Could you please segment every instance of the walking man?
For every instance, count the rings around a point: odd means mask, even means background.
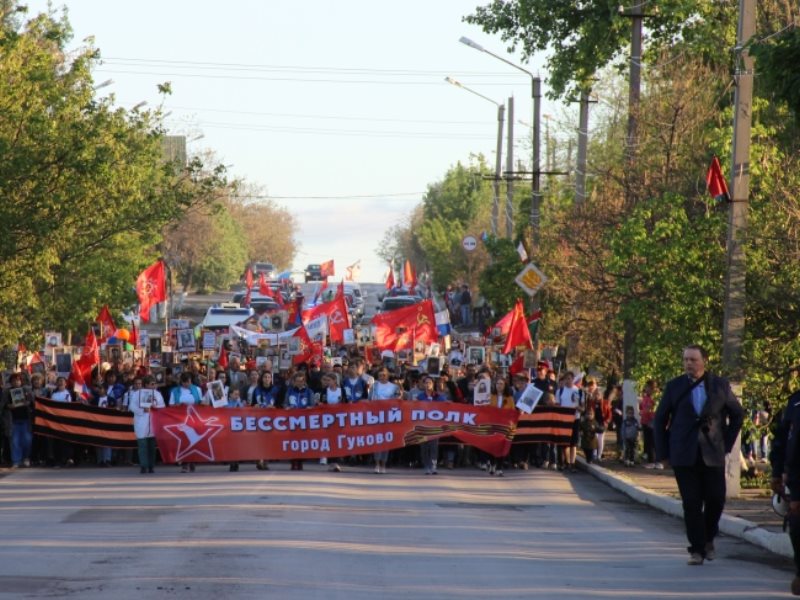
[[[706,372],[707,352],[699,345],[690,345],[683,350],[683,365],[685,374],[668,382],[654,419],[654,429],[657,461],[668,460],[672,466],[682,500],[686,531],[689,542],[689,565],[702,565],[705,560],[713,560],[715,556],[714,539],[718,532],[718,525],[724,506],[726,492],[725,485],[725,455],[730,453],[743,422],[743,409],[733,393],[727,380]]]

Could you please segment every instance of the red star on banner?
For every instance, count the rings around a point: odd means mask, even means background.
[[[197,410],[191,404],[187,409],[186,420],[182,423],[164,426],[165,430],[178,441],[175,461],[180,462],[189,455],[195,453],[212,463],[215,459],[211,440],[224,429],[224,426],[217,423],[217,416],[206,420],[202,419]]]

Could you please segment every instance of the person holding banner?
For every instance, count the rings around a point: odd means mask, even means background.
[[[490,399],[489,406],[511,410],[516,410],[516,404],[512,393],[512,389],[506,378],[498,375],[494,381],[494,389]],[[503,469],[507,460],[508,452],[504,456],[496,457],[488,455],[488,471],[489,475],[496,475],[500,477],[504,475]]]
[[[291,386],[287,389],[285,398],[284,407],[293,410],[310,408],[314,403],[313,393],[306,383],[306,377],[304,372],[298,372],[293,376]],[[303,470],[303,460],[294,458],[291,462],[291,470]]]
[[[389,380],[389,372],[386,367],[382,367],[378,373],[378,379],[371,388],[370,393],[369,400],[386,400],[398,398],[402,398],[402,391],[398,385]],[[373,454],[375,462],[375,474],[386,474],[386,464],[387,466],[389,451],[381,451]]]
[[[169,406],[175,406],[189,404],[197,405],[202,403],[202,394],[200,388],[196,385],[192,383],[193,377],[191,372],[185,371],[181,373],[179,380],[180,384],[172,389],[170,396]],[[181,464],[181,472],[195,472],[195,465],[191,463],[189,464]]]
[[[137,446],[140,469],[140,474],[153,473],[156,455],[156,443],[154,430],[151,419],[152,409],[165,407],[164,398],[156,388],[155,378],[148,376],[141,381],[144,387],[137,394],[130,396],[128,408],[133,414],[134,431],[137,439]]]
[[[437,468],[439,440],[437,438],[420,443],[421,461],[427,475],[434,475],[438,473]],[[416,396],[416,400],[422,402],[439,402],[443,401],[441,395],[436,392],[433,378],[426,375],[423,379],[423,390]]]

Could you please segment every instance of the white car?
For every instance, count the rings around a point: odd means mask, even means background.
[[[233,325],[237,325],[250,318],[255,314],[253,308],[244,308],[237,304],[233,303],[223,303],[222,305],[210,307],[201,323],[201,327],[205,329],[225,329],[229,328]]]

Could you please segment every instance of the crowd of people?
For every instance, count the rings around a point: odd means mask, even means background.
[[[606,431],[616,431],[618,455],[630,463],[638,458],[639,432],[644,431],[644,453],[650,466],[654,464],[651,427],[654,387],[647,387],[641,401],[641,422],[632,415],[623,415],[621,386],[611,383],[602,391],[593,377],[577,383],[572,372],[557,375],[548,362],[540,362],[532,378],[526,369],[511,376],[503,369],[467,363],[457,342],[438,372],[429,374],[424,362],[417,367],[387,359],[381,364],[369,365],[363,357],[344,353],[336,360],[314,360],[283,370],[274,370],[270,360],[257,366],[251,357],[243,363],[235,353],[226,368],[192,358],[173,368],[164,369],[164,381],[158,381],[143,365],[132,365],[119,361],[96,368],[88,396],[76,394],[64,377],[52,377],[52,373],[13,372],[0,395],[0,463],[17,469],[34,465],[59,468],[80,463],[102,466],[138,464],[142,473],[153,473],[157,452],[150,416],[152,409],[185,404],[212,405],[219,407],[244,407],[300,409],[320,404],[352,403],[397,398],[412,401],[474,403],[474,390],[479,380],[487,380],[491,390],[490,405],[513,410],[529,382],[543,392],[541,404],[574,408],[576,417],[569,446],[549,444],[515,444],[508,456],[498,459],[452,440],[436,441],[371,456],[355,456],[344,461],[332,460],[329,469],[340,472],[345,464],[374,465],[375,473],[384,473],[389,465],[417,466],[434,475],[439,470],[473,465],[499,477],[509,468],[526,469],[530,467],[574,472],[577,449],[582,448],[588,462],[606,460],[605,443]],[[81,446],[32,434],[34,397],[41,397],[60,402],[78,402],[131,413],[139,446],[137,456],[131,451]],[[256,460],[256,469],[269,469],[269,460]],[[292,461],[292,470],[303,469],[303,461]],[[181,469],[192,472],[194,464],[183,464]],[[239,470],[239,464],[230,464],[231,470]]]

